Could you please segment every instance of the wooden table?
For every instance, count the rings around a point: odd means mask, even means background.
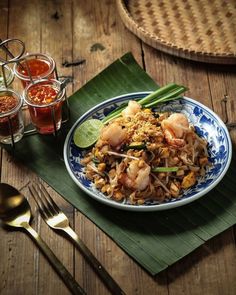
[[[227,122],[236,122],[236,102],[235,98],[236,88],[236,73],[234,67],[226,66],[215,66],[184,60],[164,54],[146,45],[125,28],[117,12],[114,0],[103,0],[99,1],[89,0],[60,0],[56,1],[36,0],[0,0],[0,17],[1,39],[18,38],[25,42],[28,52],[40,52],[49,54],[56,60],[58,69],[60,75],[73,77],[73,82],[69,88],[69,94],[77,90],[88,81],[111,63],[125,53],[131,51],[138,62],[160,86],[172,81],[190,87],[187,95],[200,101],[211,108]],[[205,294],[209,295],[236,294],[236,268],[235,229],[231,228],[208,242],[189,255],[154,278],[145,271],[106,235],[82,214],[76,210],[52,190],[48,188],[57,202],[69,217],[73,227],[87,245],[128,294]],[[28,236],[22,232],[6,231],[0,227],[0,294],[68,294],[68,290]],[[71,243],[47,227],[40,217],[36,209],[35,203],[30,199],[34,214],[33,227],[39,231],[42,236],[79,282],[89,294],[109,294],[109,292],[78,251],[74,249]],[[27,186],[32,179],[38,179],[36,175],[15,161],[2,148],[1,153],[1,181],[10,183],[22,191],[29,198]],[[231,136],[235,145],[236,139],[236,132],[232,129]],[[82,60],[86,61],[78,65],[76,63]],[[227,94],[227,102],[222,101]]]

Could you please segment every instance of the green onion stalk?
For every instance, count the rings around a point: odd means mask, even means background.
[[[150,170],[153,172],[177,172],[179,168],[177,167],[155,167]]]
[[[157,90],[151,93],[145,97],[137,101],[142,107],[147,108],[151,108],[156,106],[160,103],[161,103],[181,98],[181,94],[188,90],[185,86],[174,84],[176,83],[172,83],[167,85],[157,89]],[[107,123],[112,120],[120,116],[122,111],[127,107],[128,103],[119,107],[106,116],[102,121],[103,123]]]

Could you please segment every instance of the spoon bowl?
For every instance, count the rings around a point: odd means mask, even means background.
[[[5,183],[1,183],[0,186],[0,219],[6,224],[13,227],[23,227],[29,223],[31,216],[30,206],[26,198],[17,190],[13,187]]]

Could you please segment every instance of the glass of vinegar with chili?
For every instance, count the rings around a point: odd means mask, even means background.
[[[57,80],[49,80],[43,79],[36,82],[27,86],[24,92],[24,97],[25,101],[28,106],[29,111],[32,123],[35,127],[38,133],[43,134],[50,134],[55,132],[60,129],[62,120],[62,105],[65,98],[65,89],[61,89],[61,83]]]
[[[15,64],[13,69],[16,76],[20,79],[22,84],[24,88],[34,81],[41,79],[56,79],[56,67],[55,62],[50,56],[43,54],[37,53],[39,54],[27,54],[22,61],[16,64]]]

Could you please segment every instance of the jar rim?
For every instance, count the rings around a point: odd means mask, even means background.
[[[65,88],[61,89],[61,87],[62,83],[58,80],[54,79],[41,79],[34,82],[35,83],[30,83],[25,89],[23,93],[23,98],[26,104],[33,107],[42,108],[49,107],[54,105],[62,100],[64,100],[63,99],[65,95]],[[28,97],[28,93],[29,89],[39,84],[46,85],[52,85],[57,88],[58,91],[57,96],[55,100],[47,104],[40,105],[35,103],[31,100]]]
[[[0,111],[0,118],[1,118],[12,115],[13,114],[19,111],[23,104],[23,99],[21,95],[14,91],[8,88],[1,88],[0,91],[0,99],[3,96],[7,95],[9,92],[11,94],[8,96],[12,96],[16,97],[18,101],[17,100],[17,105],[13,108],[6,112],[1,113]],[[2,95],[4,93],[8,93],[4,95]]]
[[[51,74],[54,71],[55,67],[55,63],[54,59],[50,56],[45,54],[39,53],[30,53],[32,54],[27,54],[23,57],[21,58],[21,62],[23,62],[28,59],[29,60],[36,59],[40,59],[40,58],[48,62],[49,64],[49,69],[44,73],[40,75],[34,76],[32,76],[33,79],[37,78],[38,80],[39,78],[41,79],[45,78]],[[16,62],[13,67],[13,70],[16,76],[20,79],[24,81],[31,81],[30,77],[26,75],[22,74],[18,71],[18,65]]]

